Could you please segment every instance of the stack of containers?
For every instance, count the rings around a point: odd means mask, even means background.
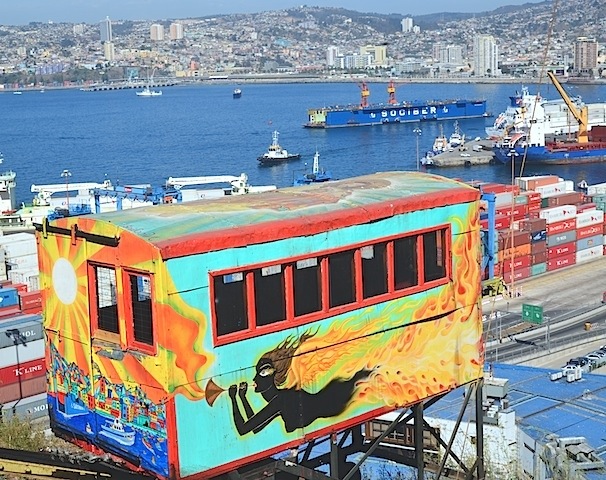
[[[22,232],[8,235],[0,236],[0,256],[4,259],[2,263],[5,273],[5,278],[18,292],[20,310],[24,313],[41,313],[42,309],[41,294],[39,286],[39,272],[36,241],[34,233]],[[2,315],[2,307],[0,303],[0,315]],[[9,314],[14,313],[6,311]]]
[[[486,184],[479,184],[483,192],[495,194],[496,202],[495,228],[497,240],[494,276],[501,276],[508,283],[580,263],[605,255],[606,247],[606,228],[604,211],[606,207],[606,183],[589,187],[587,195],[575,191],[573,182],[551,175],[516,178],[515,186]],[[487,215],[481,214],[480,222],[483,229],[488,229]],[[488,271],[484,271],[484,279],[488,278]]]
[[[43,326],[41,315],[19,315],[6,319],[0,319],[0,404],[2,419],[16,415],[33,419],[42,417],[46,415],[46,375]]]

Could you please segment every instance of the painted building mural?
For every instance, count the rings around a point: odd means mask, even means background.
[[[479,309],[479,195],[472,189],[438,176],[417,173],[363,177],[368,187],[358,194],[359,182],[329,185],[313,196],[301,189],[279,196],[256,195],[252,198],[146,208],[87,217],[60,219],[38,234],[42,284],[44,291],[50,412],[55,431],[76,432],[89,444],[119,456],[162,478],[206,478],[305,442],[305,438],[321,435],[466,384],[482,376],[483,354],[481,315]],[[372,238],[388,238],[402,231],[421,231],[431,225],[449,225],[450,279],[433,287],[329,315],[311,322],[291,325],[222,343],[213,335],[210,273],[238,265],[262,265],[300,255],[363,244]],[[120,277],[127,269],[150,274],[154,324],[154,352],[133,347],[122,305],[128,293]],[[416,196],[418,209],[408,207],[369,223],[367,211],[348,217],[349,226],[336,222],[333,229],[315,223],[307,236],[288,229],[276,232],[276,222],[307,223],[301,217],[322,214],[343,203],[367,205]],[[114,335],[98,334],[91,322],[91,298],[96,294],[90,276],[90,264],[115,266],[119,278],[115,286],[121,331]],[[231,229],[226,240],[218,234],[226,223],[241,226],[238,236]],[[246,226],[256,224],[257,238],[244,235]],[[288,200],[289,212],[281,212]]]

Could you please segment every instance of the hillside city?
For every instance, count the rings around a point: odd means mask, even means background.
[[[152,21],[135,21],[105,18],[96,24],[38,23],[16,26],[0,26],[0,88],[17,88],[39,86],[71,86],[97,82],[115,82],[153,77],[181,81],[220,78],[225,76],[310,75],[326,78],[357,74],[417,79],[493,81],[509,78],[538,77],[546,67],[571,80],[593,82],[606,77],[605,23],[606,0],[570,0],[566,2],[545,2],[507,7],[476,14],[446,13],[414,17],[405,15],[361,13],[340,8],[323,8],[309,6],[251,14],[232,14],[211,17]]]

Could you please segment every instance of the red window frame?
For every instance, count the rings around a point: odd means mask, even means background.
[[[209,272],[209,286],[213,339],[215,345],[219,346],[260,335],[314,322],[326,318],[387,301],[415,294],[448,283],[452,280],[451,226],[447,223],[423,229],[375,239],[371,242],[358,243],[339,248],[284,259]],[[220,336],[217,333],[217,318],[214,303],[215,294],[214,287],[214,277],[238,273],[244,274],[248,324],[248,328]],[[256,324],[254,297],[253,270],[280,264],[284,272],[286,315],[286,320],[262,326]],[[320,310],[294,317],[293,266],[296,261],[317,257],[320,267],[322,304]],[[351,303],[329,308],[329,288],[328,255],[345,251],[354,250],[355,282],[355,301]],[[368,245],[373,245],[386,242],[387,270],[387,292],[364,299],[362,291],[361,258],[361,248]],[[398,290],[395,289],[394,256],[394,240],[411,236],[416,236],[418,282],[413,286]],[[444,244],[445,277],[424,283],[424,261],[423,234],[431,231],[444,231],[445,245]]]

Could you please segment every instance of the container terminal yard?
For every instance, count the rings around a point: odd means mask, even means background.
[[[552,385],[593,385],[601,366],[579,370],[561,369],[569,358],[582,356],[606,343],[603,284],[596,280],[604,264],[604,186],[592,186],[578,193],[570,181],[550,176],[518,178],[515,185],[465,184],[429,174],[393,172],[321,185],[285,189],[251,196],[196,203],[198,223],[179,226],[171,216],[179,205],[159,205],[140,209],[59,219],[37,226],[39,277],[18,278],[19,266],[27,261],[1,241],[9,268],[3,286],[0,328],[14,343],[1,344],[0,357],[10,370],[25,361],[25,347],[44,341],[29,332],[41,330],[42,312],[47,341],[40,349],[45,366],[27,373],[46,379],[42,392],[8,401],[0,399],[4,415],[48,415],[44,407],[18,408],[27,402],[48,402],[52,432],[98,454],[107,453],[131,474],[162,478],[272,478],[289,473],[295,478],[363,478],[379,457],[445,478],[485,478],[483,437],[511,416],[510,402],[500,363],[544,369]],[[0,467],[21,474],[24,463],[45,465],[41,476],[56,476],[67,466],[0,451]],[[592,466],[583,473],[605,472],[599,445],[564,440],[552,450],[563,455],[582,444]],[[233,430],[228,453],[206,457],[211,442],[193,442],[203,430],[206,437],[220,427],[219,443]],[[437,347],[443,356],[458,355],[459,371],[440,372],[432,362]],[[393,329],[399,355],[377,349],[377,362],[368,356],[369,342],[388,343]],[[329,388],[336,407],[322,414],[311,402]],[[251,355],[238,369],[222,370],[206,363],[216,356],[230,362]],[[219,211],[241,225],[236,236],[213,222]],[[302,419],[289,424],[288,403],[275,404],[275,399],[292,395]],[[395,182],[409,194],[396,201],[384,187]],[[371,331],[356,319],[361,308],[375,317]],[[421,383],[430,369],[449,387]],[[205,330],[209,331],[191,356],[179,358]],[[393,206],[387,217],[372,205],[386,200]],[[296,285],[306,285],[317,277],[318,297]],[[311,368],[325,373],[308,384],[303,375]],[[336,288],[333,278],[353,278],[349,288]],[[468,409],[475,420],[463,430],[460,419]],[[408,395],[387,389],[385,381],[408,388]],[[443,310],[422,307],[435,294]],[[372,198],[356,194],[354,185],[374,190]],[[271,206],[291,203],[294,209],[284,215]],[[408,365],[405,373],[387,367],[390,361]],[[456,445],[469,434],[474,437],[474,447]],[[336,208],[342,195],[350,195],[347,209]],[[378,305],[390,305],[391,313],[371,313]],[[154,224],[153,237],[145,233],[142,221]],[[551,468],[540,458],[533,458],[534,468]],[[431,330],[439,327],[444,338],[432,341]],[[589,393],[600,399],[606,382]],[[242,234],[254,221],[259,223],[244,240]],[[405,232],[393,219],[408,218]],[[223,250],[207,250],[210,238]],[[255,221],[246,212],[249,207],[257,210]],[[298,371],[299,387],[288,377]],[[363,206],[364,216],[356,216],[356,205]],[[182,333],[165,336],[175,326]],[[164,234],[157,219],[167,222]],[[445,411],[454,407],[454,421]],[[31,379],[17,378],[19,387]],[[407,257],[408,269],[398,267]],[[471,451],[476,461],[465,462]],[[134,323],[121,324],[126,315]],[[159,359],[155,368],[147,359]]]

